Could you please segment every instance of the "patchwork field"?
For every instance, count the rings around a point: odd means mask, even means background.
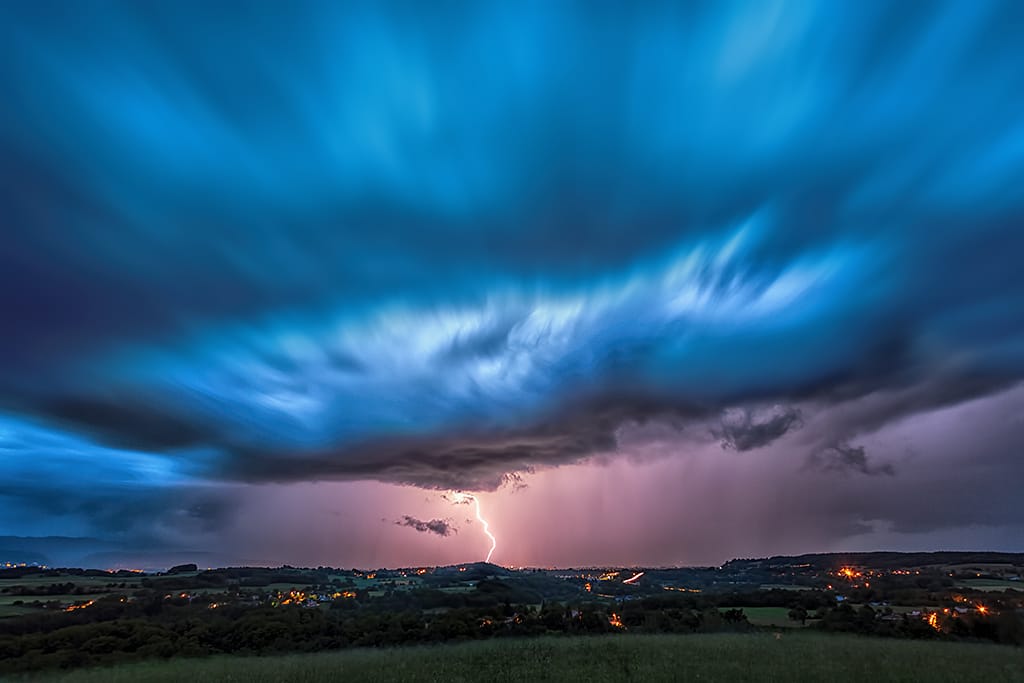
[[[27,603],[56,601],[62,603],[78,603],[104,596],[112,592],[126,595],[140,586],[138,579],[99,577],[92,577],[72,575],[48,576],[29,575],[23,577],[0,580],[0,619],[38,612],[36,608],[25,606]],[[45,588],[55,584],[65,584],[71,582],[76,589],[84,589],[83,593],[67,593],[43,594]],[[5,592],[16,588],[27,588],[34,592],[38,589],[39,595],[22,595],[17,593]],[[123,580],[125,587],[119,587]],[[109,586],[113,582],[117,587]],[[15,605],[16,601],[23,604]]]

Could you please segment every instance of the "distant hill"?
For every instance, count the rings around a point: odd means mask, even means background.
[[[5,563],[20,564],[22,563],[27,564],[48,565],[50,561],[47,555],[18,548],[12,548],[0,546],[0,567]]]
[[[58,536],[36,537],[0,536],[0,562],[47,564],[51,566],[64,565],[79,565],[87,555],[97,550],[112,547],[111,544],[92,537],[72,537]]]
[[[1024,566],[1024,553],[1014,553],[975,551],[957,551],[915,552],[911,553],[878,551],[874,552],[820,553],[791,556],[776,556],[759,559],[739,559],[726,562],[725,567],[738,568],[745,566],[760,567],[807,565],[817,569],[830,569],[846,565],[864,566],[879,569],[891,569],[905,567],[918,567],[973,564],[1008,564]]]
[[[505,577],[514,575],[514,572],[505,568],[494,564],[483,562],[472,563],[439,567],[434,570],[434,574],[438,576],[444,576],[449,574],[457,575],[464,580],[479,580],[491,577]]]
[[[51,567],[114,568],[139,568],[159,570],[176,565],[195,562],[205,566],[220,566],[228,564],[227,558],[207,552],[186,549],[150,550],[90,537],[72,537],[58,536],[36,537],[0,536],[0,567],[4,562],[34,564],[44,564]]]

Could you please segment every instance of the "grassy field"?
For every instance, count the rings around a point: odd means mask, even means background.
[[[17,601],[28,603],[36,601],[46,602],[55,600],[64,603],[83,602],[109,594],[128,594],[140,586],[139,580],[134,577],[82,576],[65,574],[55,576],[39,575],[31,575],[15,578],[0,579],[0,590],[18,587],[41,588],[56,584],[72,583],[78,588],[88,589],[88,594],[26,595],[0,592],[0,618],[20,615],[39,611],[32,608],[12,605]],[[119,587],[122,582],[126,584],[124,588]]]
[[[777,626],[791,628],[802,627],[800,622],[789,619],[789,609],[784,607],[741,607],[744,613],[750,623],[759,626]],[[720,608],[720,611],[725,611],[730,608]]]
[[[45,595],[16,595],[4,594],[0,595],[0,605],[10,605],[15,602],[19,601],[26,602],[40,601],[41,602],[56,601],[64,603],[83,602],[110,594],[111,593],[91,593],[87,594],[67,594]]]
[[[993,579],[969,579],[960,582],[958,585],[962,587],[988,591],[1001,591],[1009,589],[1024,591],[1024,582]]]
[[[247,683],[344,681],[353,683],[442,681],[449,683],[476,681],[566,681],[615,682],[702,681],[759,682],[826,681],[833,683],[872,681],[948,681],[998,683],[1024,681],[1024,649],[993,645],[887,640],[799,632],[781,634],[742,634],[573,637],[524,640],[500,640],[392,650],[355,650],[332,653],[258,658],[227,657],[142,663],[105,669],[86,670],[30,679],[70,683],[113,683],[197,681],[235,681]]]
[[[57,601],[63,603],[81,603],[108,595],[108,593],[98,593],[81,595],[68,594],[39,596],[28,596],[4,594],[0,594],[0,619],[34,613],[43,613],[41,609],[34,607],[26,606],[26,603],[37,601],[42,602]],[[17,601],[22,601],[23,605],[13,605]]]
[[[137,588],[140,584],[140,578],[119,576],[84,576],[65,574],[55,576],[51,575],[29,575],[17,578],[10,578],[0,579],[0,588],[8,586],[46,586],[56,583],[73,583],[77,586],[96,586],[105,587],[112,583],[119,585],[123,582],[126,583],[126,588]]]
[[[41,611],[36,608],[6,604],[0,604],[0,618],[14,617],[32,613],[37,613]]]

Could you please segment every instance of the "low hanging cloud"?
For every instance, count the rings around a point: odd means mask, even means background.
[[[867,475],[885,475],[892,476],[896,473],[892,464],[871,465],[866,450],[863,446],[854,446],[847,443],[835,443],[811,455],[809,461],[810,465],[825,471],[856,472]]]
[[[720,426],[711,430],[712,435],[721,442],[722,448],[743,452],[763,447],[782,437],[792,429],[802,426],[801,413],[798,408],[775,406],[767,411],[758,411],[749,408],[726,411],[722,416]]]
[[[434,519],[425,521],[409,515],[403,515],[401,519],[394,522],[395,525],[412,528],[419,532],[430,533],[445,537],[457,534],[458,530],[449,519]]]

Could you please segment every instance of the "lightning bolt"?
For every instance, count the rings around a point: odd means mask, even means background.
[[[487,520],[482,516],[481,507],[478,498],[474,495],[461,492],[452,492],[453,502],[460,503],[471,500],[474,503],[476,518],[482,525],[484,533],[491,541],[491,546],[485,558],[485,562],[490,562],[492,555],[496,548],[497,543],[496,538],[490,530]]]

